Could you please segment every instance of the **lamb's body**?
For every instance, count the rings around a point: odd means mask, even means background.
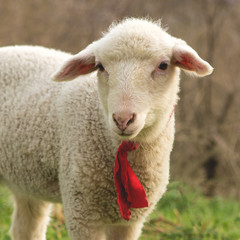
[[[63,180],[61,185],[74,195],[79,194],[79,202],[72,206],[71,212],[80,208],[87,207],[82,222],[89,218],[109,223],[124,222],[121,218],[116,200],[116,195],[113,176],[114,170],[115,154],[120,142],[113,143],[109,133],[106,129],[106,124],[97,94],[97,87],[95,73],[90,77],[83,76],[78,80],[61,84],[51,81],[51,76],[70,55],[58,51],[50,50],[39,47],[3,47],[0,52],[2,60],[0,68],[1,76],[1,118],[0,172],[3,179],[16,194],[24,194],[47,201],[61,202],[59,179]],[[147,193],[150,208],[136,210],[143,213],[137,215],[142,217],[151,209],[164,191],[168,181],[169,167],[169,155],[173,140],[173,118],[166,127],[169,134],[160,137],[157,143],[157,149],[153,146],[143,146],[133,153],[129,153],[129,161],[138,178],[143,184]],[[148,157],[150,153],[155,155],[156,161]],[[137,161],[131,161],[133,155],[137,155]],[[132,219],[138,218],[133,211]],[[77,183],[74,175],[78,174]],[[146,148],[144,155],[142,147]],[[80,197],[83,195],[83,204]],[[163,146],[168,146],[165,150]]]
[[[62,87],[53,83],[50,79],[51,73],[70,55],[52,50],[48,50],[40,47],[19,47],[14,47],[0,48],[0,56],[1,60],[0,65],[0,90],[1,88],[0,100],[1,104],[0,109],[1,114],[0,123],[0,137],[1,141],[0,148],[0,174],[7,183],[16,191],[53,200],[60,200],[58,180],[59,142],[60,140],[57,131],[56,118],[57,110],[55,107],[56,98]]]
[[[16,208],[12,230],[14,239],[44,240],[45,225],[47,221],[48,207],[43,201],[63,202],[64,210],[69,233],[71,239],[104,239],[104,231],[109,239],[137,239],[140,233],[142,224],[166,189],[169,175],[169,158],[174,137],[174,116],[170,117],[173,107],[177,100],[178,84],[178,71],[174,72],[175,76],[165,84],[170,97],[166,97],[165,89],[161,87],[163,96],[162,101],[168,101],[169,105],[162,114],[160,127],[152,120],[154,115],[149,118],[156,126],[153,132],[149,126],[138,135],[139,148],[128,154],[128,159],[133,170],[145,189],[149,204],[149,208],[132,209],[131,221],[127,222],[121,218],[116,199],[114,180],[114,168],[115,154],[122,139],[112,134],[110,128],[103,98],[106,94],[101,92],[104,87],[98,86],[96,74],[82,76],[72,82],[58,83],[51,81],[51,76],[71,55],[57,51],[38,47],[9,47],[0,49],[0,104],[0,141],[0,179],[8,185],[16,197]],[[141,140],[146,133],[146,140]],[[148,132],[155,136],[150,138]],[[100,89],[100,101],[98,95]],[[31,220],[35,217],[35,222]]]

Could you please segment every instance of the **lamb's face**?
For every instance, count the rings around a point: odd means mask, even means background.
[[[172,37],[156,25],[151,25],[147,22],[132,22],[128,27],[121,25],[114,28],[102,39],[95,43],[97,47],[94,52],[96,64],[98,67],[98,86],[99,94],[110,128],[119,138],[126,139],[143,140],[140,138],[151,138],[155,133],[160,131],[159,124],[167,121],[165,116],[167,111],[172,111],[173,106],[176,102],[178,89],[179,71],[176,66],[172,63],[172,51],[175,41]]]
[[[159,122],[166,122],[167,120],[165,116],[167,111],[172,111],[173,106],[176,102],[178,89],[179,73],[178,69],[171,63],[171,54],[159,54],[159,57],[147,59],[129,58],[130,59],[111,61],[106,61],[106,58],[100,59],[97,63],[99,67],[98,74],[98,88],[99,94],[110,128],[119,138],[126,139],[134,139],[139,140],[143,137],[144,138],[149,137],[159,130]]]
[[[172,111],[174,104],[176,104],[179,81],[179,68],[189,71],[197,75],[202,76],[209,75],[212,71],[212,67],[206,62],[199,57],[197,53],[182,40],[174,38],[167,33],[157,24],[149,21],[136,19],[128,19],[110,29],[110,31],[101,39],[88,46],[87,48],[67,61],[61,69],[55,74],[54,79],[57,81],[71,80],[80,75],[89,73],[98,69],[98,90],[100,98],[106,117],[108,123],[112,132],[119,138],[124,139],[132,139],[138,141],[147,141],[156,137],[165,129]]]

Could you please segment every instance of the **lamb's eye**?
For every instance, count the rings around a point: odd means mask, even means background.
[[[97,66],[100,72],[101,70],[101,72],[105,71],[105,70],[102,64],[100,62]]]
[[[161,70],[166,70],[168,66],[168,63],[164,62],[161,62],[159,66],[157,67]]]

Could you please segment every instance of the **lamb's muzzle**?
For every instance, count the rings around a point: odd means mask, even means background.
[[[123,132],[127,129],[128,126],[134,122],[136,118],[136,114],[134,113],[129,112],[125,111],[126,112],[118,112],[113,114],[113,120],[118,128]]]

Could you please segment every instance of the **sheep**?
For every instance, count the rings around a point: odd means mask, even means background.
[[[99,39],[74,56],[60,51],[36,46],[12,46],[0,48],[0,104],[0,140],[0,180],[7,185],[13,194],[15,202],[11,231],[13,240],[44,240],[52,202],[62,202],[69,236],[73,240],[88,240],[102,239],[136,240],[140,235],[143,224],[165,191],[169,180],[169,161],[174,139],[174,107],[177,103],[179,89],[180,69],[202,77],[211,73],[213,68],[205,61],[183,40],[172,37],[161,27],[161,23],[148,19],[127,18],[110,26],[109,30]],[[129,209],[128,219],[120,214],[116,191],[114,171],[115,159],[121,143],[132,144],[135,149],[127,153],[128,163],[140,183],[147,198],[144,207]]]

